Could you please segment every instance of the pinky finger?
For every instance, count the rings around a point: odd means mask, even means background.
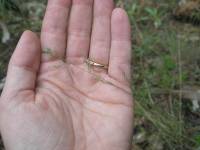
[[[109,75],[119,81],[124,83],[128,83],[130,81],[131,61],[131,29],[129,19],[126,13],[123,9],[119,8],[117,8],[113,11],[112,16],[112,20],[111,24],[112,30],[112,35],[111,48],[109,64]]]

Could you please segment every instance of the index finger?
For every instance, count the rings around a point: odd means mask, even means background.
[[[42,60],[45,61],[51,61],[59,59],[63,59],[63,58],[65,55],[66,43],[67,39],[67,30],[68,20],[71,4],[71,0],[48,0],[48,3],[45,16],[43,22],[41,34],[41,43],[43,51]]]

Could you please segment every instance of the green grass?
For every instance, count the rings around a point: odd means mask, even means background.
[[[143,124],[135,124],[136,128],[139,128],[140,132],[136,132],[136,134],[145,133],[146,135],[141,143],[134,143],[144,149],[161,149],[174,150],[185,149],[183,150],[197,149],[200,147],[199,142],[199,136],[195,134],[200,130],[195,130],[196,133],[188,133],[189,128],[192,126],[198,126],[199,124],[191,124],[186,121],[188,116],[185,115],[185,104],[184,97],[181,90],[184,86],[189,85],[194,86],[199,84],[199,82],[195,81],[193,68],[195,64],[199,59],[196,51],[199,50],[200,46],[197,42],[190,41],[189,38],[194,34],[199,34],[199,30],[197,33],[194,26],[176,23],[171,18],[171,14],[175,8],[176,2],[168,0],[168,1],[152,1],[144,1],[143,5],[138,1],[130,2],[126,7],[127,10],[130,17],[133,30],[133,50],[134,55],[133,59],[134,63],[133,70],[133,91],[136,102],[135,103],[135,115],[137,120],[143,119]],[[159,141],[153,140],[153,142],[158,143],[156,148],[154,143],[149,139],[154,135],[159,136]],[[187,36],[187,39],[181,39],[180,35]],[[188,29],[182,29],[187,25]],[[177,91],[174,96],[173,91]],[[188,39],[191,43],[187,42]]]
[[[133,0],[116,0],[117,6],[123,6],[127,11],[130,18],[132,27],[133,51],[133,57],[132,86],[135,102],[135,130],[133,142],[133,147],[138,149],[151,150],[198,150],[200,147],[200,120],[197,116],[200,114],[200,110],[192,110],[192,99],[187,99],[181,89],[186,87],[199,89],[200,85],[200,39],[199,35],[200,32],[198,28],[188,24],[179,23],[173,20],[171,16],[173,10],[176,6],[177,2],[173,0]],[[37,0],[30,6],[31,1],[27,1],[20,5],[21,12],[16,15],[14,11],[0,11],[0,15],[10,31],[12,36],[12,40],[5,44],[0,44],[0,49],[4,49],[4,51],[0,52],[0,77],[2,78],[5,74],[5,70],[8,59],[19,37],[23,30],[29,28],[36,32],[40,29],[44,6],[41,1]],[[29,12],[25,7],[29,4]],[[0,37],[3,35],[0,32]],[[25,13],[27,15],[20,15]]]

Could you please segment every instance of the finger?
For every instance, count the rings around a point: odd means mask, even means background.
[[[9,64],[6,82],[3,93],[14,93],[25,90],[34,90],[35,86],[36,76],[39,69],[40,61],[41,50],[39,38],[38,39],[37,35],[30,31],[25,31],[27,32],[24,32],[12,56]]]
[[[111,49],[109,65],[109,74],[116,79],[120,81],[129,81],[130,79],[131,51],[131,32],[130,25],[128,17],[126,13],[123,9],[119,8],[117,8],[113,11],[112,16],[112,36]]]
[[[92,32],[92,36],[90,49],[90,53],[89,55],[90,59],[98,63],[105,64],[103,65],[108,65],[109,59],[110,48],[111,38],[111,18],[112,12],[114,7],[113,0],[95,0],[94,5],[94,19]]]
[[[71,4],[71,0],[49,0],[48,3],[46,13],[44,18],[43,23],[41,34],[41,41],[43,53],[42,57],[43,61],[51,61],[61,59],[63,59],[65,56],[66,43],[68,19]]]
[[[70,63],[74,63],[81,60],[81,61],[86,60],[84,59],[88,57],[88,54],[90,43],[91,28],[92,24],[93,8],[93,0],[73,0],[73,3],[71,11],[69,25],[68,36],[67,56],[67,61]]]

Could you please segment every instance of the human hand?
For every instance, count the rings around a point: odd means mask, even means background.
[[[133,113],[133,101],[131,91],[129,86],[130,80],[131,43],[130,32],[130,25],[125,11],[119,8],[114,9],[114,5],[112,0],[72,0],[49,0],[43,23],[40,40],[34,33],[28,31],[24,32],[10,61],[8,71],[6,82],[0,101],[0,129],[6,149],[9,150],[110,150],[128,150],[131,144]],[[88,57],[92,60],[101,64],[108,65],[108,69],[92,66],[86,63]]]

